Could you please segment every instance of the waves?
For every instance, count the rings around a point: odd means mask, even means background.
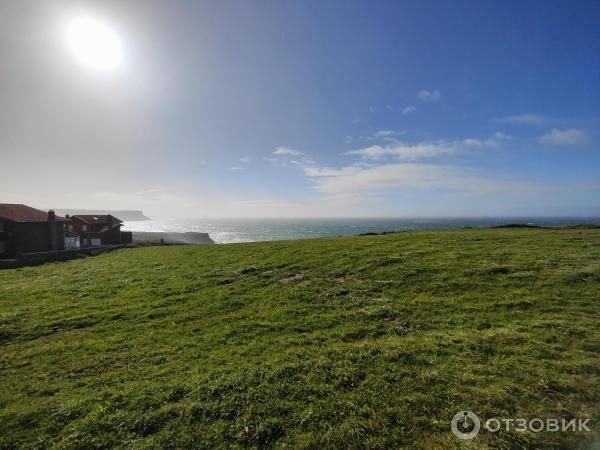
[[[124,229],[132,231],[157,232],[206,232],[216,243],[229,243],[312,238],[355,235],[365,233],[379,233],[387,231],[395,231],[425,229],[440,229],[474,227],[488,227],[511,223],[518,223],[543,226],[555,226],[581,224],[600,223],[600,217],[496,217],[494,218],[354,218],[332,219],[197,219],[175,220],[154,220],[139,222],[126,222]]]

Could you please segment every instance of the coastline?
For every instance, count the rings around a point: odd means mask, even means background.
[[[331,219],[202,219],[158,220],[139,222],[126,222],[124,229],[134,233],[134,242],[159,244],[163,238],[168,243],[215,243],[219,244],[304,239],[339,236],[354,236],[362,234],[375,234],[394,231],[479,228],[514,225],[536,227],[594,226],[600,223],[600,217],[567,217],[547,218],[525,217],[498,217],[496,218],[423,218],[401,219],[386,218],[376,219],[353,218]]]

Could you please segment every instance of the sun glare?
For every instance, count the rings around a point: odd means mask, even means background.
[[[106,25],[96,20],[88,18],[79,18],[71,22],[68,26],[66,35],[68,44],[71,51],[76,58],[87,67],[99,71],[109,71],[115,68],[122,62],[123,56],[121,44],[117,35]]]

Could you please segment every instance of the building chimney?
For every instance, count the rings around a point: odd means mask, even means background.
[[[58,225],[62,226],[62,224],[56,222],[56,215],[54,210],[48,210],[48,222],[50,237],[50,250],[55,251],[61,249],[60,244],[65,245],[61,242],[59,245]]]

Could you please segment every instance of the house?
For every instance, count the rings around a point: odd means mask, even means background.
[[[80,236],[80,244],[82,248],[108,245],[117,245],[131,243],[131,232],[121,232],[123,222],[119,219],[109,214],[107,215],[74,215],[67,218],[67,232]]]
[[[23,254],[64,250],[65,243],[64,239],[65,233],[64,227],[65,223],[65,218],[58,216],[51,210],[47,212],[21,204],[0,204],[0,258],[15,258]]]

